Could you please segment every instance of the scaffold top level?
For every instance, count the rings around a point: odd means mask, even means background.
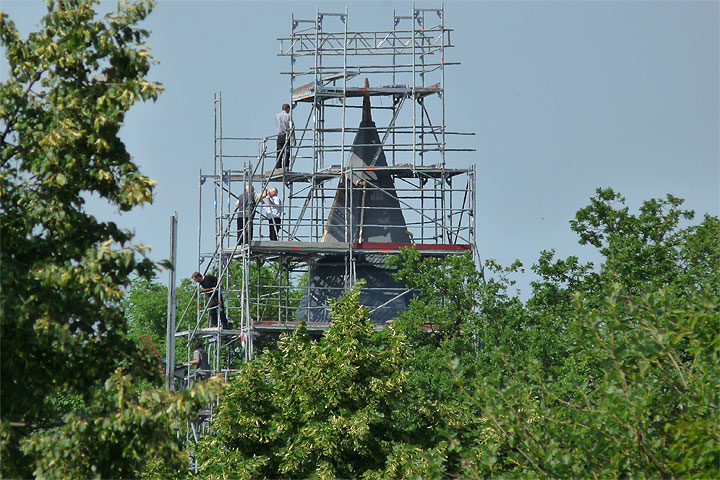
[[[320,52],[324,55],[409,55],[416,54],[429,55],[441,53],[443,49],[453,47],[450,37],[452,30],[441,26],[437,26],[423,30],[410,30],[359,32],[321,32],[309,31],[296,33],[289,37],[279,37],[281,48],[279,56],[310,56]]]
[[[445,49],[453,46],[449,35],[453,30],[445,26],[444,17],[444,7],[434,8],[417,8],[413,5],[409,15],[399,15],[394,10],[392,20],[392,29],[373,30],[371,31],[350,29],[349,13],[347,8],[342,12],[322,12],[318,9],[313,19],[300,19],[293,16],[290,36],[279,37],[280,51],[278,55],[297,57],[322,55],[327,56],[339,55],[346,56],[360,55],[387,56],[419,55],[424,56],[443,53]]]

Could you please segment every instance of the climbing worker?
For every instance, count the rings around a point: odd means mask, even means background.
[[[217,311],[220,310],[220,317],[223,330],[229,328],[229,326],[223,306],[219,301],[220,295],[220,283],[217,277],[210,275],[202,275],[197,271],[192,274],[192,280],[200,285],[199,293],[204,294],[210,294],[210,298],[208,302],[207,308],[209,312],[210,324],[213,328],[217,326]]]

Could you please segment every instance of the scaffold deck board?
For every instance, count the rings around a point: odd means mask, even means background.
[[[221,334],[224,336],[239,336],[243,334],[243,330],[233,329],[223,329],[219,327],[204,327],[198,329],[194,331],[195,336],[199,337],[212,336],[219,334]],[[175,337],[184,337],[193,332],[193,330],[184,330],[182,331],[178,331],[175,333]]]
[[[250,247],[251,253],[265,253],[295,255],[306,255],[322,253],[345,253],[349,251],[350,247],[350,243],[329,242],[309,242],[287,241],[250,241]],[[242,253],[240,249],[228,248],[225,253],[239,255]]]
[[[411,94],[413,90],[412,85],[389,85],[391,86],[373,87],[366,88],[358,87],[350,87],[344,88],[340,86],[319,86],[315,88],[304,86],[293,92],[293,101],[311,102],[315,97],[330,98],[343,98],[369,96],[391,96],[400,97]],[[427,87],[415,87],[416,96],[422,97],[442,91],[438,83]]]
[[[296,330],[300,324],[299,322],[263,321],[256,321],[252,324],[255,331],[262,332],[284,332]],[[321,322],[313,323],[309,322],[305,324],[308,331],[324,331],[330,328],[331,324],[329,323],[319,323]]]
[[[261,333],[268,332],[281,332],[294,331],[300,324],[300,322],[263,321],[256,321],[254,324],[254,330]],[[329,322],[306,322],[306,329],[311,332],[322,332],[327,330],[333,325]],[[383,329],[386,325],[377,324],[376,328],[378,331]]]
[[[361,253],[385,253],[396,252],[403,248],[415,247],[422,253],[426,255],[446,255],[471,250],[472,246],[468,244],[423,244],[401,243],[384,243],[368,242],[351,244],[347,242],[310,242],[288,241],[251,241],[250,246],[250,256],[257,254],[270,254],[292,256],[300,256],[316,254],[328,254],[347,253],[351,250]],[[225,254],[241,256],[242,252],[241,248],[230,248],[225,250]]]
[[[409,163],[395,165],[358,168],[353,168],[354,172],[367,171],[384,171],[401,178],[416,178],[423,177],[438,178],[444,175],[450,177],[469,173],[468,169],[457,169],[445,168],[441,165],[415,166]],[[291,171],[283,169],[271,170],[251,176],[254,181],[260,181],[268,179],[272,181],[282,181],[286,183],[302,182],[309,183],[314,177],[316,181],[324,181],[339,177],[343,173],[343,169],[338,165],[334,165],[313,173],[307,172]],[[247,178],[242,174],[231,174],[223,176],[233,182],[243,182]]]
[[[213,337],[219,334],[224,337],[238,337],[244,334],[245,330],[231,329],[221,329],[217,327],[207,327],[196,330],[183,330],[175,333],[175,338],[186,337],[190,334],[194,334],[195,337]],[[263,321],[254,321],[252,329],[259,332],[266,331],[290,331],[294,330],[299,326],[299,322]],[[326,330],[330,327],[330,323],[322,323],[316,322],[307,324],[308,331],[322,331]]]

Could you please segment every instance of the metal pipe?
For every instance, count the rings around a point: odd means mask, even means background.
[[[165,364],[166,384],[166,389],[170,391],[174,390],[175,340],[176,304],[176,269],[177,265],[176,261],[177,251],[177,227],[178,215],[177,212],[170,218],[170,264],[168,284],[168,301],[166,333],[166,360]]]

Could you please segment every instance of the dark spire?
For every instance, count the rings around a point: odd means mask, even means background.
[[[328,217],[323,242],[376,243],[411,243],[401,206],[398,200],[392,175],[384,170],[367,169],[367,167],[387,167],[387,162],[376,126],[372,119],[369,95],[364,95],[362,119],[347,162],[345,174],[340,178],[336,195]],[[407,309],[410,298],[405,292],[405,286],[393,278],[394,270],[386,267],[386,255],[356,253],[355,274],[357,279],[364,278],[367,283],[361,294],[360,302],[371,309],[370,318],[377,323],[383,324]],[[309,267],[309,291],[303,296],[296,320],[304,318],[309,322],[330,322],[328,307],[329,299],[342,297],[348,285],[344,255],[329,255],[319,259]],[[367,78],[364,88],[368,88]]]

